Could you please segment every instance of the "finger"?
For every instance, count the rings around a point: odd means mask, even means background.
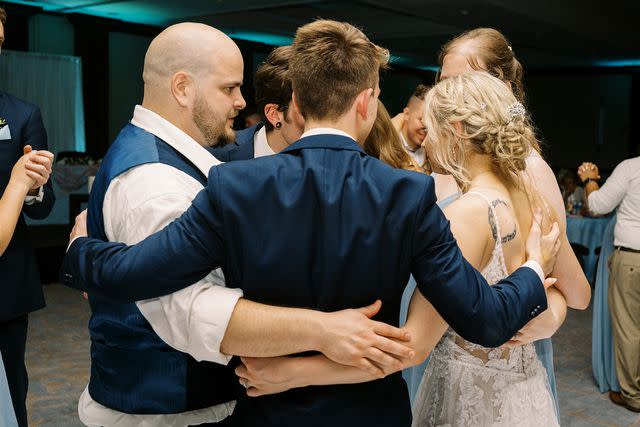
[[[415,353],[412,349],[394,341],[381,337],[375,342],[374,347],[388,354],[408,359],[412,359],[415,355]]]
[[[25,145],[23,148],[23,154],[27,154],[31,152],[32,150],[32,149],[31,145]]]
[[[372,362],[365,358],[362,358],[358,364],[360,369],[365,371],[374,376],[377,378],[384,378],[385,374],[383,370],[374,365]]]
[[[554,222],[551,229],[550,233],[548,235],[549,237],[554,239],[558,239],[559,235],[560,235],[560,231],[559,227],[558,222]]]
[[[410,333],[405,329],[392,326],[383,322],[376,322],[373,331],[378,335],[390,338],[398,339],[404,341],[410,341],[411,337]]]
[[[378,313],[381,308],[382,303],[381,300],[376,300],[374,303],[368,306],[355,309],[360,312],[369,318],[373,317],[374,316]]]
[[[28,170],[26,170],[25,173],[26,175],[34,180],[38,183],[46,181],[43,178],[39,173]]]
[[[385,368],[388,370],[392,370],[394,371],[402,369],[402,363],[397,359],[388,354],[381,351],[376,348],[369,348],[366,353],[366,358],[375,363],[375,365],[381,368]]]
[[[241,378],[249,376],[248,375],[248,370],[245,365],[240,364],[234,371],[234,372],[237,376]]]
[[[534,219],[535,221],[539,226],[542,222],[542,209],[538,207],[537,207],[534,212]]]
[[[54,157],[54,154],[46,150],[38,150],[38,155],[43,156],[47,158],[51,161],[53,161]]]
[[[37,155],[30,158],[30,161],[40,164],[46,167],[50,170],[52,165],[51,159],[48,158],[44,156],[38,155]]]
[[[548,288],[552,286],[557,282],[557,278],[549,277],[545,280],[544,284],[545,288]]]
[[[48,175],[48,171],[46,167],[40,164],[31,162],[29,162],[25,164],[25,169],[26,169],[39,173],[43,176]]]

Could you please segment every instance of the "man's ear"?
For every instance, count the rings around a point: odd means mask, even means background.
[[[282,122],[280,115],[282,114],[279,110],[278,112],[279,105],[274,103],[270,103],[265,105],[264,110],[264,115],[267,120],[275,127],[277,122]]]
[[[368,88],[364,90],[357,96],[355,101],[356,105],[356,111],[362,119],[366,119],[368,115],[369,109],[369,104],[371,99],[374,95],[374,88]]]
[[[183,71],[179,71],[172,76],[170,84],[171,93],[176,101],[181,107],[186,108],[190,107],[193,102],[193,98],[195,94],[195,89],[193,86],[193,81],[190,75]]]

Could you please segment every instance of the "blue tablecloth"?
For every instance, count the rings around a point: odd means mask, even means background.
[[[605,229],[611,217],[602,217],[596,218],[576,216],[567,216],[567,236],[570,243],[580,244],[588,249],[588,254],[583,257],[583,263],[585,274],[591,284],[595,284],[595,278],[597,262],[597,256],[595,253],[596,248],[601,246]]]
[[[3,362],[0,353],[0,426],[7,427],[18,426],[13,407],[9,389]]]
[[[620,389],[615,370],[615,362],[613,346],[613,339],[611,329],[611,322],[608,301],[608,281],[609,277],[608,260],[614,249],[614,229],[616,220],[615,216],[610,218],[605,230],[601,245],[601,251],[598,263],[595,284],[593,312],[592,341],[592,368],[595,379],[600,392],[615,391],[620,391]]]

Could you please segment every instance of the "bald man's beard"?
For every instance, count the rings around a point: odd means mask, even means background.
[[[222,146],[235,142],[235,132],[227,127],[227,120],[231,117],[219,117],[209,106],[204,97],[198,96],[194,103],[193,114],[192,118],[195,124],[204,136],[206,144],[211,147]]]

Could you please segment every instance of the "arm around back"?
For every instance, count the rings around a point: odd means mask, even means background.
[[[158,297],[183,289],[203,278],[212,270],[221,264],[224,258],[223,243],[221,238],[222,214],[219,208],[210,199],[210,192],[206,188],[195,197],[192,205],[182,216],[159,232],[151,235],[139,243],[132,246],[83,237],[76,239],[70,246],[64,260],[61,272],[63,284],[91,293],[116,300],[129,302]]]
[[[544,287],[535,271],[524,266],[493,286],[489,286],[480,273],[465,259],[452,234],[449,222],[436,204],[432,185],[426,187],[416,214],[412,250],[412,271],[421,293],[431,303],[446,322],[463,338],[487,347],[496,347],[506,342],[530,320],[546,309],[547,305]]]

